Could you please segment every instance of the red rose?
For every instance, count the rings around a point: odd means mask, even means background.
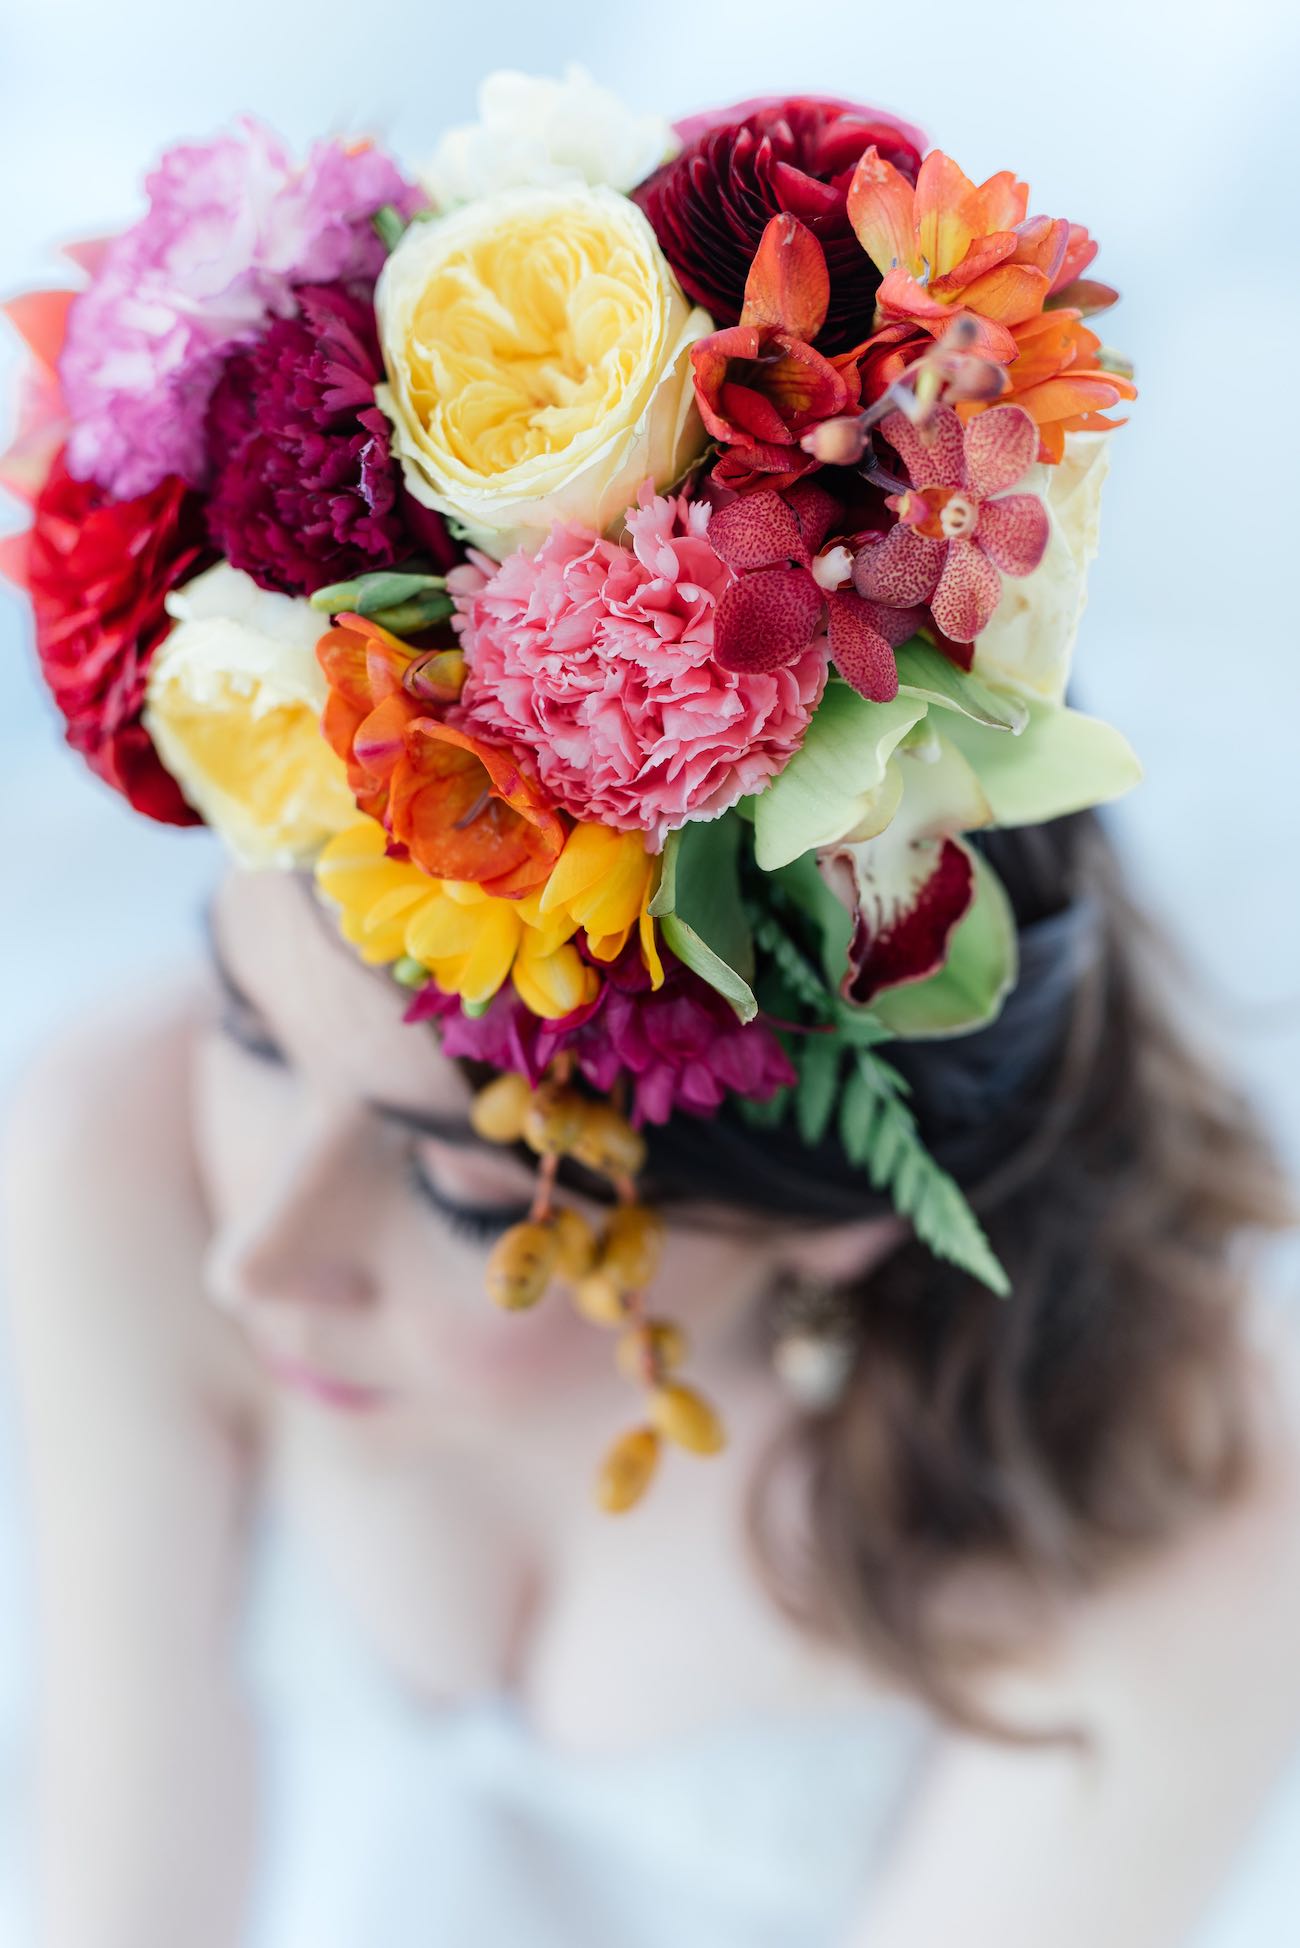
[[[24,538],[23,567],[34,615],[37,650],[46,681],[67,724],[67,739],[100,778],[124,795],[136,810],[162,822],[185,826],[201,822],[159,760],[140,720],[150,659],[171,625],[163,607],[166,593],[189,575],[205,551],[197,500],[175,476],[166,479],[145,496],[115,502],[93,483],[72,479],[60,452],[35,503],[33,527]]]
[[[684,148],[634,192],[684,290],[723,326],[738,323],[749,269],[769,219],[781,213],[793,214],[823,246],[830,276],[830,303],[817,348],[827,354],[848,350],[870,334],[880,276],[855,235],[846,213],[847,190],[857,161],[872,144],[910,181],[915,181],[925,141],[921,133],[881,111],[823,98],[803,97],[750,102],[678,125]]]

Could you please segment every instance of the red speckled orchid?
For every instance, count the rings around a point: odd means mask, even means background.
[[[754,673],[780,668],[800,657],[825,626],[830,656],[842,676],[865,698],[883,703],[899,690],[894,649],[914,634],[922,612],[864,599],[850,587],[854,554],[846,543],[819,552],[840,509],[837,500],[814,482],[805,480],[783,494],[770,489],[738,498],[712,515],[708,531],[709,542],[736,577],[719,601],[715,623],[715,657],[723,668]]]
[[[888,500],[900,519],[883,540],[859,553],[854,568],[854,587],[866,599],[898,606],[928,603],[937,628],[955,643],[971,643],[989,623],[1001,597],[1000,573],[1023,578],[1040,563],[1049,537],[1048,513],[1035,494],[1006,494],[1037,457],[1038,432],[1028,414],[1018,406],[996,406],[982,413],[964,429],[955,409],[942,404],[919,426],[898,411],[886,417],[879,430],[901,457],[911,480],[911,489]]]
[[[737,491],[757,485],[779,487],[791,484],[816,463],[799,446],[801,436],[820,421],[850,412],[858,404],[859,384],[852,354],[829,360],[812,346],[826,318],[831,287],[822,246],[805,226],[788,213],[773,217],[766,227],[747,279],[740,323],[702,339],[692,347],[696,396],[705,426],[723,448],[714,476]]]
[[[430,658],[417,656],[378,625],[348,614],[323,636],[316,653],[330,689],[321,729],[345,764],[358,808],[382,822],[397,850],[435,878],[468,881],[499,897],[517,897],[542,885],[563,848],[568,830],[504,748],[483,742],[431,716],[423,671]]]

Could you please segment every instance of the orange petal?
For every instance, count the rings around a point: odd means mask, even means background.
[[[76,293],[64,290],[45,290],[20,294],[0,306],[0,314],[7,317],[36,359],[51,375],[55,372],[66,334],[68,309]]]
[[[991,177],[977,189],[973,188],[964,201],[961,214],[974,234],[1014,228],[1025,220],[1028,203],[1028,186],[1016,179],[1013,171],[1002,171]]]
[[[1066,220],[1040,216],[1019,224],[1014,260],[1041,270],[1049,278],[1049,286],[1056,278],[1063,264],[1069,240],[1070,226]]]
[[[861,245],[883,275],[896,267],[916,273],[921,267],[916,256],[913,188],[893,165],[880,155],[874,145],[865,151],[855,170],[848,193],[847,208],[849,219]]]
[[[495,894],[516,895],[543,884],[567,837],[563,823],[519,769],[510,753],[425,716],[407,725],[405,754],[394,772],[389,807],[393,835],[407,845],[415,862],[435,877],[470,880]]]
[[[785,211],[768,221],[746,280],[741,326],[772,327],[810,344],[824,325],[831,287],[824,252],[812,233],[792,215]]]
[[[1041,311],[1050,283],[1043,273],[1029,266],[1012,263],[1004,263],[966,287],[961,294],[964,306],[995,321],[1011,326]]]
[[[936,149],[923,159],[915,190],[916,249],[928,267],[932,279],[945,273],[962,260],[977,231],[963,212],[968,200],[976,195],[975,186],[953,160]],[[978,229],[990,227],[981,222]]]
[[[946,273],[931,279],[928,287],[936,297],[961,297],[966,287],[1012,257],[1017,248],[1017,237],[1015,231],[1005,230],[976,238],[959,263]]]

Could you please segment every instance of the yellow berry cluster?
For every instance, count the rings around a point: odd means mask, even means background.
[[[686,1337],[674,1322],[645,1315],[643,1294],[657,1272],[664,1244],[663,1219],[637,1199],[635,1181],[645,1162],[645,1140],[611,1103],[590,1101],[569,1086],[563,1073],[551,1073],[534,1092],[524,1077],[509,1072],[495,1078],[474,1098],[471,1125],[483,1140],[507,1145],[522,1141],[539,1157],[538,1186],[529,1218],[506,1231],[490,1253],[486,1274],[487,1295],[506,1310],[522,1310],[539,1303],[555,1278],[567,1283],[575,1309],[592,1324],[619,1330],[615,1361],[622,1375],[647,1389],[647,1421],[621,1434],[607,1454],[596,1478],[597,1501],[609,1513],[626,1511],[642,1498],[655,1472],[664,1439],[697,1454],[716,1454],[726,1441],[716,1410],[694,1389],[672,1376],[686,1359]],[[555,1204],[555,1186],[560,1161],[566,1155],[611,1182],[619,1200],[599,1236],[578,1211]]]

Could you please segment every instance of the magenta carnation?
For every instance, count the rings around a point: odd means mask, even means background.
[[[607,969],[596,1002],[561,1021],[542,1021],[509,990],[502,990],[482,1017],[465,1015],[458,1000],[430,983],[413,1001],[406,1020],[437,1020],[443,1052],[450,1058],[472,1060],[526,1075],[535,1087],[553,1059],[563,1051],[572,1054],[582,1075],[599,1093],[608,1095],[621,1080],[632,1088],[634,1123],[664,1124],[676,1112],[708,1117],[716,1112],[729,1094],[763,1102],[795,1080],[794,1070],[772,1028],[761,1018],[742,1025],[727,1001],[670,955],[664,954],[665,984],[655,992],[635,943]]]
[[[540,782],[552,800],[578,819],[647,832],[655,845],[688,820],[716,817],[778,772],[797,748],[825,682],[825,653],[813,647],[781,669],[757,674],[723,670],[714,659],[714,611],[732,576],[708,543],[708,504],[646,494],[628,517],[629,547],[558,525],[535,556],[519,550],[489,574],[490,562],[451,577],[469,672],[458,715],[464,727],[530,754]]]
[[[72,304],[60,372],[73,427],[68,450],[70,470],[122,498],[145,494],[170,474],[198,487],[206,482],[205,412],[227,354],[256,340],[269,317],[292,315],[294,284],[375,279],[385,254],[370,220],[387,203],[410,215],[422,200],[387,157],[371,146],[322,141],[299,170],[269,132],[250,120],[208,144],[171,149],[148,180],[149,208],[144,218],[109,244],[89,286]]]
[[[296,293],[299,316],[273,321],[255,346],[228,359],[208,411],[208,443],[216,470],[207,515],[213,541],[232,563],[264,587],[301,594],[398,561],[416,546],[405,519],[400,473],[390,451],[387,420],[375,402],[374,387],[384,376],[371,304],[338,285],[304,288]],[[444,544],[443,565],[454,558]]]

